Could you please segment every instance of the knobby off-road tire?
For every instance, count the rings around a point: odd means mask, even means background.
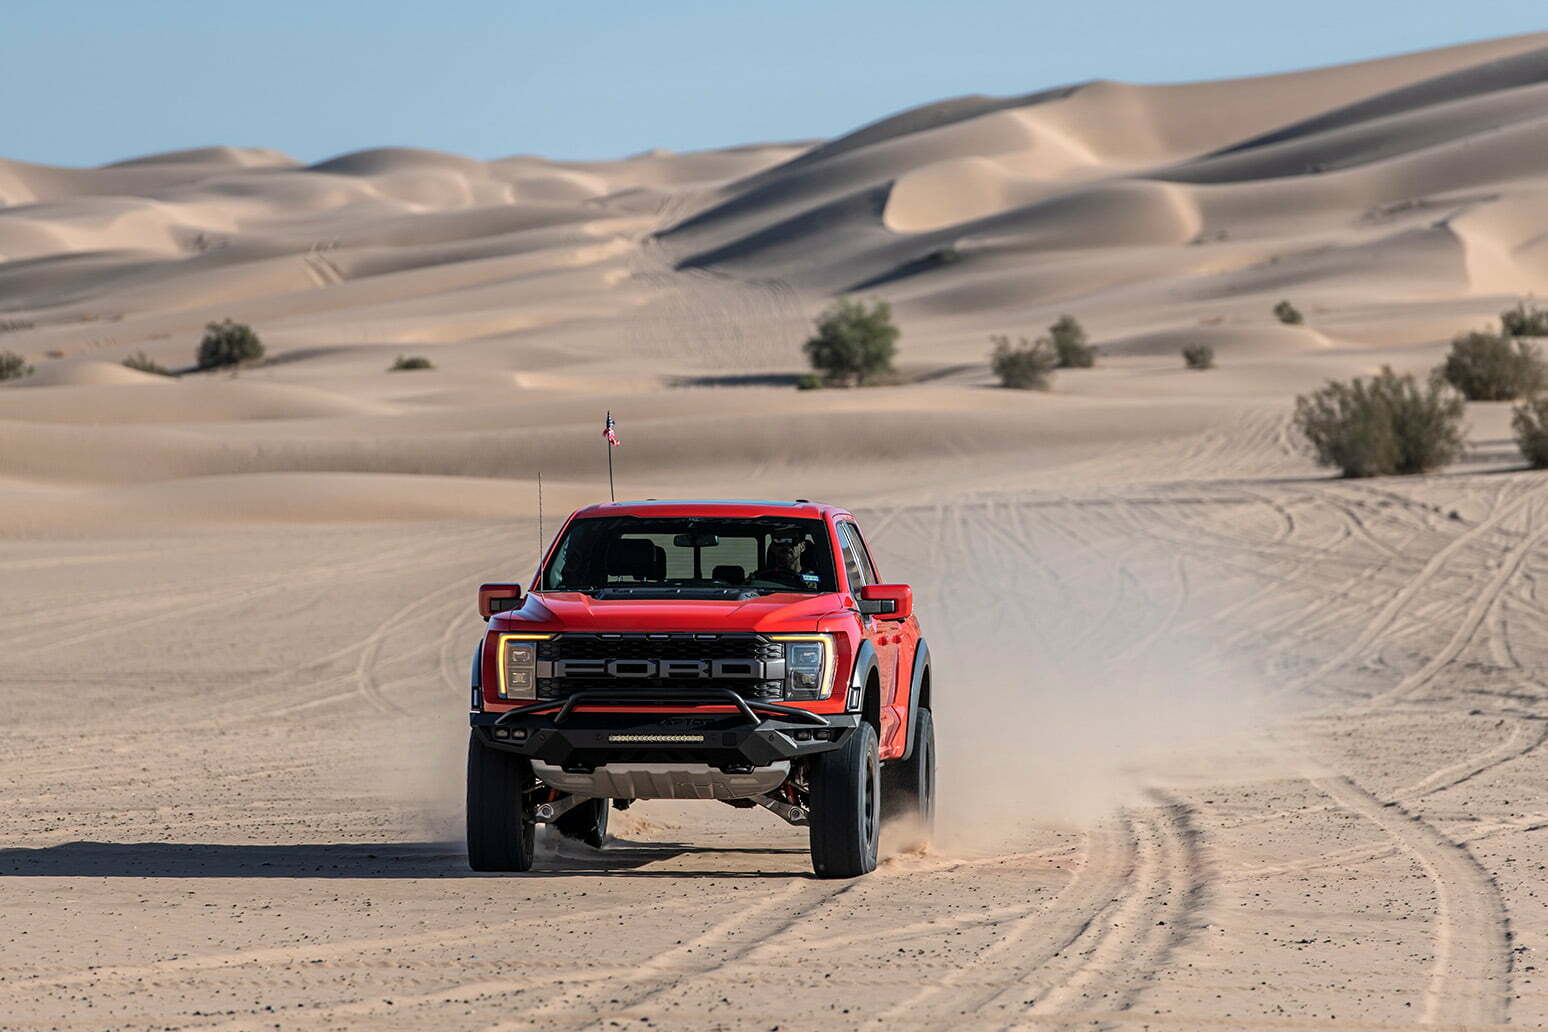
[[[606,840],[610,806],[609,800],[599,798],[584,801],[558,818],[553,825],[564,837],[581,842],[595,849],[602,849]]]
[[[466,817],[466,840],[469,865],[474,871],[497,872],[522,872],[530,870],[534,857],[535,825],[530,809],[530,790],[534,783],[530,762],[525,757],[484,746],[475,731],[469,737],[467,772]]]
[[[908,760],[889,763],[884,784],[884,814],[887,820],[902,823],[908,833],[904,848],[921,848],[933,839],[935,812],[935,739],[932,714],[928,709],[917,710],[914,747]]]
[[[810,849],[815,873],[822,878],[851,878],[871,872],[876,867],[881,819],[881,779],[878,738],[874,728],[863,721],[840,749],[813,756],[811,775]]]

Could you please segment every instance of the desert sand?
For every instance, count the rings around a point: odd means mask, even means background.
[[[1548,680],[1548,481],[1519,467],[1504,403],[1470,405],[1471,449],[1462,463],[1432,476],[1339,482],[1314,466],[1289,431],[1293,396],[1327,378],[1434,366],[1451,337],[1548,285],[1548,33],[1264,78],[1159,87],[1099,81],[1017,98],[962,98],[899,114],[835,139],[579,163],[381,148],[306,166],[277,151],[219,146],[76,170],[0,161],[0,343],[37,367],[0,397],[0,1029],[835,1029],[852,1028],[1374,1029],[1548,1025]],[[537,475],[549,534],[569,508],[606,496],[602,413],[617,417],[620,496],[825,498],[861,514],[886,577],[913,583],[935,659],[942,786],[940,839],[852,883],[812,880],[802,830],[715,804],[643,803],[616,817],[607,851],[549,843],[531,876],[471,875],[459,842],[468,657],[478,636],[477,583],[529,577],[538,545]],[[888,299],[903,330],[897,386],[794,391],[812,318],[843,292]],[[1049,394],[998,390],[986,364],[989,334],[1032,335],[1069,311],[1104,350],[1096,369],[1062,372]],[[133,352],[185,369],[207,321],[251,322],[269,349],[262,366],[165,378],[120,365]],[[1185,371],[1179,347],[1211,343],[1220,368]],[[398,354],[430,357],[433,371],[387,373]],[[1281,297],[1307,314],[1302,327],[1273,321]]]

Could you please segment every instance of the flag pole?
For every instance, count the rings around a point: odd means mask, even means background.
[[[608,459],[609,488],[610,494],[610,501],[616,501],[614,486],[613,459],[612,455],[613,451],[613,445],[611,440],[607,440],[605,443]],[[612,423],[610,409],[607,413],[607,426],[611,429]]]

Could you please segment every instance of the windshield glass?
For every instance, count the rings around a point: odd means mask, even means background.
[[[823,593],[836,591],[835,571],[823,520],[773,517],[742,518],[684,517],[669,518],[618,516],[579,519],[571,523],[543,574],[543,590],[637,594],[637,589],[721,589],[739,593],[801,592]]]

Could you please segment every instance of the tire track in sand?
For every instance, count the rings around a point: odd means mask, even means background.
[[[641,964],[612,972],[613,977],[600,984],[597,992],[591,999],[559,997],[496,1029],[505,1030],[567,1028],[590,1029],[604,1027],[617,1013],[646,1003],[688,981],[711,977],[759,947],[763,942],[803,922],[810,914],[856,888],[861,883],[852,881],[838,885],[800,881],[745,908],[733,900],[730,914],[697,936],[655,956]]]
[[[1421,569],[1405,584],[1392,595],[1386,604],[1346,646],[1310,671],[1288,680],[1275,694],[1289,694],[1300,690],[1320,678],[1344,666],[1368,649],[1454,557],[1469,548],[1492,532],[1508,519],[1529,507],[1541,491],[1539,487],[1510,502],[1498,506],[1482,521],[1460,534],[1434,553]],[[1401,684],[1388,695],[1408,690],[1405,684]]]
[[[572,964],[544,974],[522,974],[473,980],[418,993],[401,993],[350,1000],[330,1006],[294,1011],[287,1014],[286,1028],[333,1027],[342,1019],[388,1017],[402,1023],[426,1020],[425,1008],[440,1008],[545,987],[542,1001],[489,1028],[509,1031],[529,1029],[580,1028],[605,1021],[609,1015],[652,996],[685,977],[706,973],[757,945],[766,926],[778,927],[801,920],[807,912],[851,887],[846,885],[821,891],[801,904],[791,904],[811,883],[798,881],[749,904],[730,903],[730,914],[693,937],[641,964],[577,970]],[[252,1028],[255,1017],[249,1017],[201,1027],[206,1032],[235,1032]],[[730,956],[717,962],[698,964],[697,954],[723,948],[734,942]],[[629,995],[629,985],[655,981],[645,992]],[[574,996],[557,990],[561,985],[581,988]]]
[[[1195,913],[1207,897],[1207,878],[1189,808],[1176,799],[1152,791],[1159,807],[1126,813],[1131,838],[1138,846],[1131,887],[1110,909],[1097,917],[1046,972],[1057,977],[1036,989],[1028,999],[1031,1008],[1025,1017],[1032,1026],[1046,1026],[1050,1017],[1068,1017],[1089,1024],[1089,1012],[1126,1012],[1146,986],[1158,978],[1173,950],[1193,931]],[[1018,1021],[1004,1027],[1021,1028],[1025,1022]]]
[[[1089,830],[1082,865],[1062,890],[1044,904],[1030,905],[1006,925],[1000,937],[966,964],[918,990],[872,1020],[872,1028],[899,1023],[947,1028],[971,1018],[977,1026],[990,1019],[991,1027],[1014,1028],[1027,1019],[1040,1026],[1074,1012],[1123,1011],[1164,965],[1167,955],[1191,930],[1191,913],[1205,897],[1205,880],[1187,807],[1157,793],[1161,806],[1122,812],[1111,824]]]
[[[1372,708],[1413,695],[1456,658],[1472,640],[1485,619],[1499,602],[1508,584],[1520,570],[1528,555],[1548,534],[1548,521],[1527,533],[1504,554],[1492,576],[1476,594],[1450,639],[1423,667],[1404,678],[1390,689],[1371,698],[1366,705]]]
[[[1113,826],[1088,829],[1080,866],[1063,888],[1049,901],[1027,907],[1006,924],[1001,936],[967,963],[880,1013],[870,1024],[877,1028],[892,1026],[902,1021],[919,1022],[923,1013],[944,1024],[980,1012],[1010,991],[1019,989],[1038,971],[1083,937],[1101,914],[1117,904],[1134,878],[1136,848],[1125,821]],[[992,982],[982,982],[982,973],[988,969],[1009,976]]]
[[[1505,1023],[1510,993],[1510,955],[1506,912],[1497,885],[1466,848],[1446,837],[1428,823],[1394,803],[1385,804],[1345,776],[1310,777],[1311,783],[1346,809],[1373,822],[1423,869],[1436,889],[1434,957],[1423,995],[1422,1024],[1491,1025]]]
[[[163,960],[24,977],[13,981],[0,982],[0,997],[47,989],[139,982],[151,979],[276,968],[338,960],[413,947],[436,946],[444,948],[492,939],[507,941],[516,932],[551,921],[547,916],[488,921],[407,934],[343,939],[325,943],[299,943],[176,957]],[[617,917],[616,907],[603,906],[567,915],[567,920],[580,923]],[[690,910],[699,904],[688,899],[663,904],[669,911]]]

